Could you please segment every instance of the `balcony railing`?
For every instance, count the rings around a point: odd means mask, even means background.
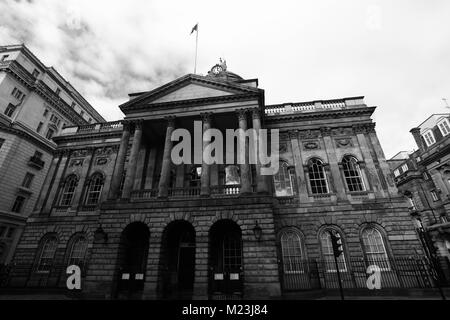
[[[227,185],[211,186],[210,190],[212,195],[226,196],[230,196],[239,195],[241,186],[238,184],[234,184],[236,185]]]
[[[106,132],[118,130],[122,130],[122,121],[117,121],[92,124],[88,125],[67,127],[63,128],[60,135],[62,136],[66,135],[81,134],[91,133]]]
[[[286,114],[302,112],[309,112],[322,110],[339,109],[345,109],[349,107],[365,105],[364,102],[363,97],[356,97],[352,98],[348,98],[329,100],[324,100],[307,102],[293,103],[289,103],[274,105],[269,105],[265,107],[265,114],[267,115]]]
[[[158,189],[143,189],[141,190],[135,190],[131,192],[131,198],[134,199],[149,199],[156,198],[158,195]]]
[[[192,197],[199,196],[200,194],[200,187],[184,187],[182,188],[170,188],[168,189],[168,193],[169,197]]]

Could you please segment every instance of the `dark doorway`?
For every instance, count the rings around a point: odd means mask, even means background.
[[[192,225],[186,221],[176,221],[169,224],[166,228],[163,235],[163,243],[161,255],[161,278],[162,294],[164,298],[171,299],[191,299],[192,295],[195,273],[195,231]]]
[[[242,237],[240,227],[234,222],[230,220],[222,220],[215,223],[210,230],[210,259],[209,266],[210,264],[209,287],[210,295],[212,299],[238,299],[242,297],[243,286],[242,253]]]
[[[150,235],[148,227],[144,223],[138,222],[134,222],[127,226],[122,233],[118,259],[119,263],[117,294],[117,298],[122,298],[135,299],[141,297],[144,286],[146,269]]]

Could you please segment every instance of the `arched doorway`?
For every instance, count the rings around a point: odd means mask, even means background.
[[[164,231],[162,241],[162,247],[160,263],[161,263],[161,272],[160,283],[162,291],[162,297],[170,299],[191,299],[192,295],[195,273],[195,231],[192,225],[186,221],[174,221],[169,224]]]
[[[210,244],[209,253],[209,292],[212,299],[230,299],[242,297],[243,288],[242,249],[242,235],[240,227],[234,221],[228,220],[222,220],[217,222],[211,227],[209,235]]]
[[[118,263],[119,268],[118,277],[117,298],[138,298],[141,296],[144,286],[150,235],[149,229],[144,223],[138,222],[133,222],[126,227],[123,231],[121,237],[119,250]]]

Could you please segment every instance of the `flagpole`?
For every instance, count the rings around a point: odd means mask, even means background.
[[[196,37],[196,42],[195,57],[194,73],[195,74],[196,74],[197,58],[198,41],[198,24],[197,22]]]

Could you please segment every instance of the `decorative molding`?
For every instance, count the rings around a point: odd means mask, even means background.
[[[85,159],[72,159],[70,162],[69,167],[83,166],[84,160]]]
[[[303,143],[303,150],[309,150],[320,149],[320,145],[318,141],[306,141],[304,142]]]
[[[312,139],[319,138],[320,134],[320,130],[302,130],[304,131],[299,131],[299,138],[302,140]]]
[[[351,138],[337,138],[339,139],[335,139],[335,143],[337,148],[344,148],[353,147],[353,142]]]

